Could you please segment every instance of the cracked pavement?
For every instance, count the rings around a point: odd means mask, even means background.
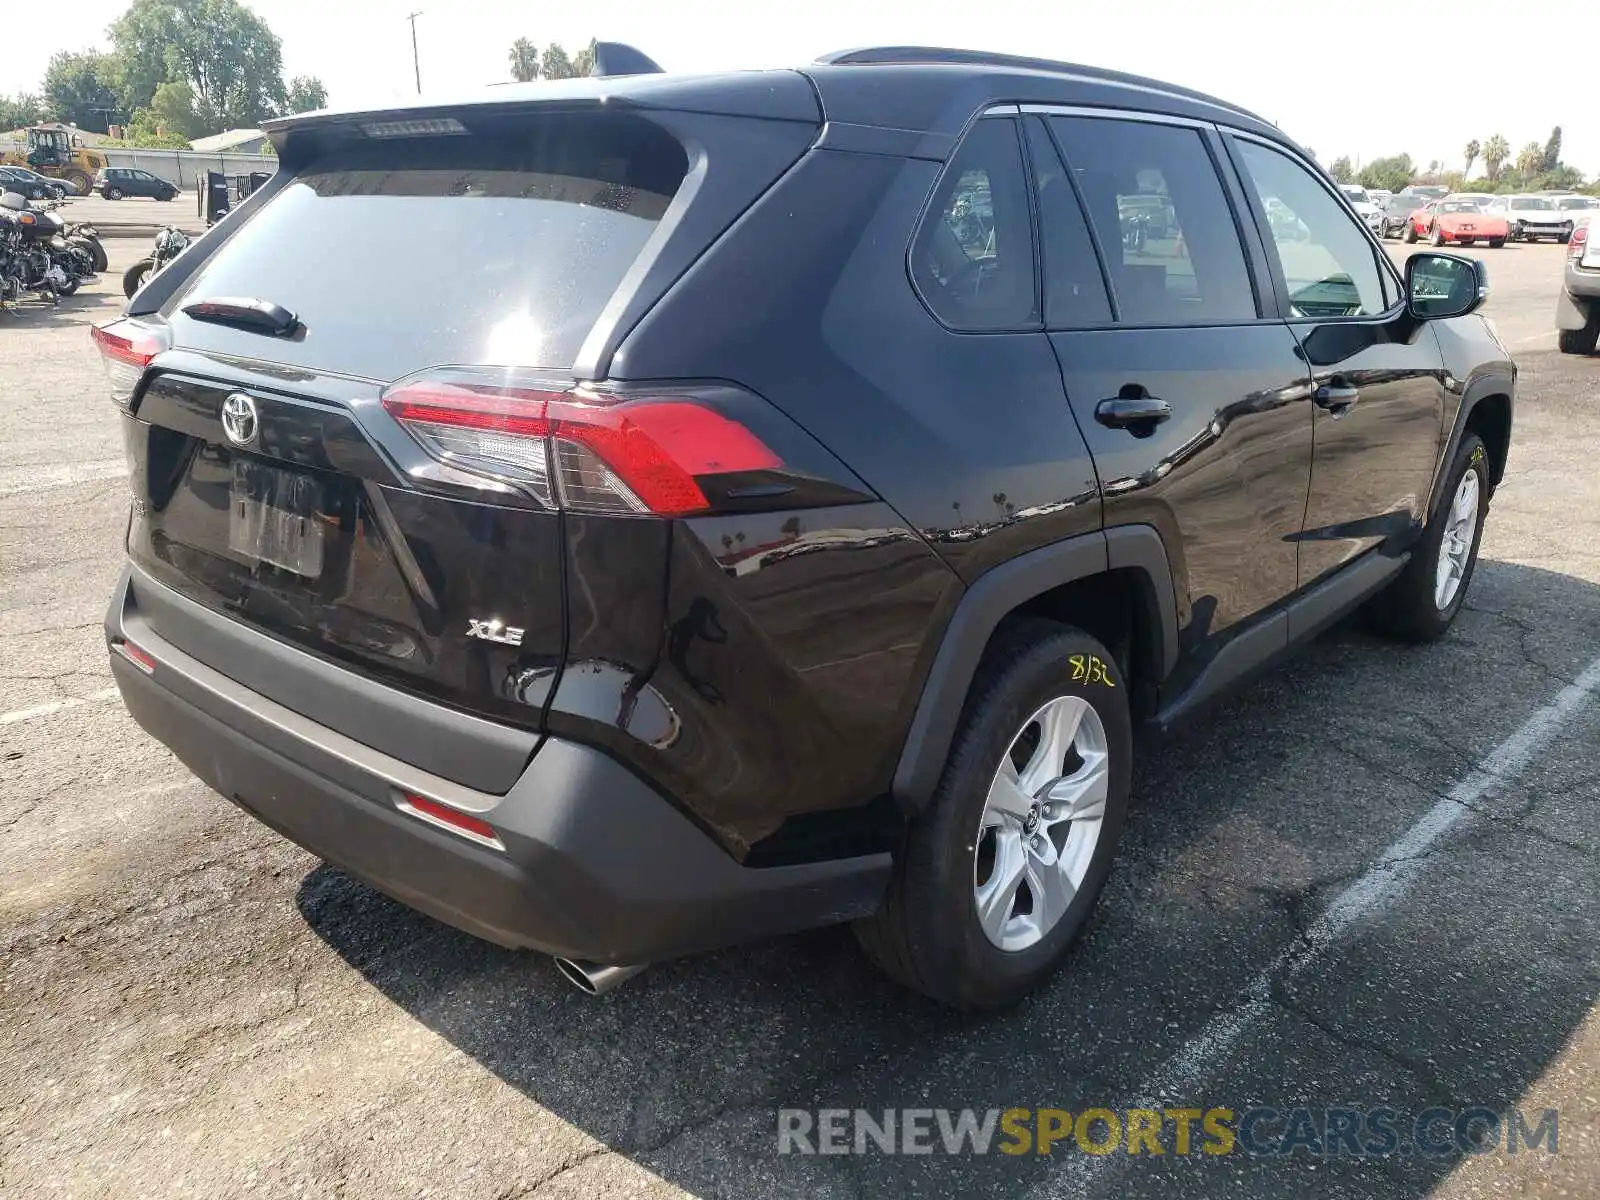
[[[1057,982],[1012,1013],[978,1017],[944,1012],[883,982],[842,931],[823,931],[658,966],[599,1000],[578,995],[545,960],[477,943],[347,880],[206,791],[111,700],[99,619],[118,569],[127,498],[113,470],[121,445],[84,326],[117,311],[112,285],[145,242],[114,242],[107,280],[52,312],[28,306],[0,321],[0,631],[0,1195],[88,1197],[956,1196],[1345,1197],[1352,1198],[1600,1195],[1600,820],[1600,699],[1579,709],[1521,772],[1482,791],[1464,820],[1405,863],[1406,889],[1329,943],[1315,931],[1328,906],[1600,651],[1600,361],[1558,357],[1550,328],[1560,249],[1521,245],[1490,253],[1496,291],[1488,309],[1523,368],[1511,469],[1493,505],[1469,602],[1450,638],[1425,649],[1394,647],[1348,624],[1167,737],[1142,736],[1124,855],[1088,932]],[[1378,1159],[1130,1158],[1076,1192],[1060,1157],[778,1156],[777,1107],[1134,1107],[1160,1064],[1195,1047],[1213,1018],[1247,1005],[1266,971],[1259,1013],[1228,1052],[1201,1056],[1199,1081],[1163,1101],[1206,1107],[1560,1107],[1562,1153]]]

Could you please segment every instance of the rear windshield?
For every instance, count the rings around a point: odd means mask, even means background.
[[[657,126],[633,115],[566,114],[475,123],[471,134],[365,140],[311,162],[223,245],[166,306],[181,344],[388,381],[429,365],[460,364],[570,366],[592,325],[653,233],[684,177],[687,165],[682,147]],[[296,314],[305,329],[303,338],[282,341],[189,320],[178,311],[189,302],[216,297],[249,297],[281,304]]]

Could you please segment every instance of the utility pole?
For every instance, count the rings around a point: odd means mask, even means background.
[[[420,10],[409,14],[407,18],[411,25],[411,31],[413,46],[414,67],[417,93],[421,95],[420,70],[420,62],[418,53],[415,21],[418,16],[423,15]]]

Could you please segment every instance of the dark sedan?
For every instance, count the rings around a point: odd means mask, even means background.
[[[31,200],[63,199],[73,191],[64,181],[47,178],[23,167],[5,165],[0,167],[0,190],[16,192]]]

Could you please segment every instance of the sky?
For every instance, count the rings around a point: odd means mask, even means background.
[[[245,0],[282,39],[286,74],[313,74],[324,80],[334,107],[403,100],[414,92],[408,11],[423,10],[416,23],[424,92],[454,92],[509,78],[507,50],[517,36],[576,48],[595,37],[634,44],[669,70],[692,71],[799,65],[828,50],[864,45],[926,44],[1026,54],[1125,70],[1209,92],[1272,120],[1326,163],[1343,154],[1360,160],[1407,151],[1424,167],[1433,158],[1459,170],[1464,144],[1500,132],[1516,150],[1563,125],[1563,159],[1592,177],[1600,174],[1600,89],[1589,74],[1561,56],[1562,29],[1499,38],[1466,31],[1505,30],[1508,10],[1503,0],[1451,0],[1449,34],[1395,33],[1402,7],[1309,1],[1298,6],[1263,0],[1137,0],[1119,5],[1009,0],[800,0],[783,6],[739,5],[701,0],[586,0],[569,6],[512,0]],[[53,51],[107,45],[103,30],[127,6],[127,0],[66,0],[63,19],[0,42],[0,94],[36,89]]]

